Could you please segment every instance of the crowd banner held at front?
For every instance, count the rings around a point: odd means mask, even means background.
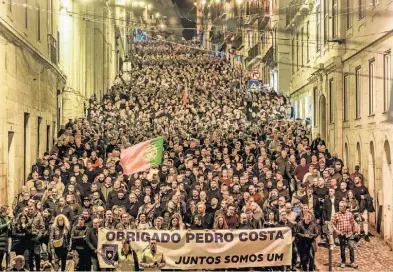
[[[244,230],[221,230],[217,231],[209,230],[178,231],[160,230],[111,230],[103,228],[99,230],[98,239],[98,246],[101,250],[101,254],[99,258],[101,268],[114,268],[113,263],[112,256],[121,249],[122,241],[126,239],[130,240],[133,248],[137,253],[140,259],[143,251],[149,244],[150,239],[158,240],[158,251],[163,253],[166,261],[165,269],[173,269],[192,270],[249,267],[257,267],[261,266],[266,267],[291,265],[292,251],[292,234],[289,228],[284,227],[282,228]]]

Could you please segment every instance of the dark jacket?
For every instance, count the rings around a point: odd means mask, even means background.
[[[366,210],[371,213],[374,212],[375,212],[374,204],[373,203],[373,198],[369,195],[371,194],[367,194],[366,196],[365,194],[365,199],[361,199],[360,204],[360,212],[363,213],[365,209]]]
[[[331,220],[332,211],[332,207],[334,204],[335,212],[337,212],[339,211],[339,205],[340,199],[337,197],[335,197],[334,202],[333,204],[329,196],[327,196],[324,201],[323,207],[322,214],[323,219],[329,221]]]
[[[71,207],[67,205],[63,208],[63,210],[60,209],[60,207],[55,208],[54,214],[54,218],[55,217],[61,214],[65,216],[69,219],[70,223],[72,224],[74,220],[74,213]]]
[[[96,255],[95,251],[97,250],[98,240],[98,230],[91,228],[91,230],[90,228],[86,237],[86,242],[93,255]]]
[[[313,196],[313,209],[315,218],[318,219],[320,218],[320,205],[319,200],[314,194]],[[307,194],[302,197],[301,202],[303,204],[309,204]]]
[[[0,251],[8,251],[8,246],[9,228],[9,224],[10,218],[7,216],[1,216],[0,214]]]
[[[18,249],[27,247],[28,241],[30,241],[31,237],[31,227],[28,223],[26,228],[22,228],[22,226],[17,224],[14,224],[12,228],[12,250],[15,251],[19,252],[19,250]]]
[[[89,232],[89,228],[86,226],[83,227],[75,226],[72,228],[71,235],[71,241],[72,249],[80,250],[87,249],[87,245],[86,238]]]

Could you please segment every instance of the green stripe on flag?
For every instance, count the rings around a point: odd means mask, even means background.
[[[150,140],[150,144],[149,148],[147,152],[148,152],[147,156],[149,157],[149,160],[151,167],[156,165],[160,165],[162,161],[163,147],[164,138],[162,136]]]

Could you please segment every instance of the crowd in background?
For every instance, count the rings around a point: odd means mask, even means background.
[[[38,159],[12,206],[2,206],[0,212],[0,259],[9,267],[23,259],[27,270],[66,270],[69,264],[79,271],[101,270],[98,263],[97,232],[99,228],[191,230],[208,229],[255,229],[285,226],[291,228],[294,239],[291,269],[315,270],[314,254],[317,240],[340,246],[345,265],[345,248],[349,247],[351,266],[356,268],[353,246],[361,232],[368,241],[368,213],[373,211],[372,202],[359,167],[348,169],[334,151],[329,151],[324,140],[318,136],[310,140],[310,130],[304,121],[291,118],[291,107],[288,99],[269,87],[247,95],[245,85],[246,79],[241,72],[220,58],[185,46],[154,42],[137,44],[135,53],[134,68],[129,74],[129,82],[116,83],[100,102],[93,96],[87,111],[87,117],[71,120],[60,128],[54,148]],[[123,174],[120,159],[121,150],[134,144],[159,136],[165,136],[162,165],[128,176]],[[11,254],[18,255],[11,263]]]

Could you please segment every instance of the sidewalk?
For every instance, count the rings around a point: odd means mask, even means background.
[[[378,235],[372,229],[371,233],[375,235],[374,237],[370,237],[370,242],[366,242],[363,238],[357,243],[355,251],[355,260],[358,265],[358,269],[355,271],[393,271],[393,252]],[[323,271],[327,271],[329,267],[328,266],[328,248],[318,247],[315,260],[318,270]],[[336,245],[333,251],[333,271],[354,271],[356,270],[349,267],[343,268],[338,267],[341,263],[340,252],[340,248]],[[349,263],[349,252],[347,249],[347,266]]]

